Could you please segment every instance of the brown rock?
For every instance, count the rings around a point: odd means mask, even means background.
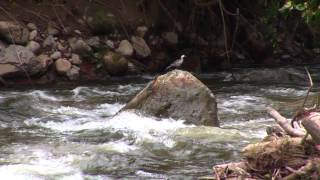
[[[217,113],[217,105],[215,96],[208,87],[207,87],[190,73],[185,71],[178,70],[174,70],[158,77],[152,81],[121,110],[135,109],[154,116],[163,117],[169,117],[186,120],[186,123],[198,125],[219,126],[219,123]]]
[[[124,75],[128,70],[128,60],[120,55],[110,51],[108,52],[107,52],[103,58],[105,67],[109,74],[114,75]]]

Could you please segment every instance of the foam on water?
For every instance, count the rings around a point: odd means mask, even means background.
[[[120,153],[129,153],[127,152],[133,151],[138,149],[138,147],[134,145],[128,145],[127,143],[120,141],[116,142],[111,142],[100,145],[99,145],[98,149],[106,150],[108,151],[112,151]]]
[[[289,93],[292,96],[302,96],[306,94],[306,90],[299,90],[292,88],[276,87],[274,88],[265,89],[267,88],[261,88],[261,91],[265,93],[274,95],[279,96],[288,96]]]
[[[35,90],[27,94],[32,96],[34,96],[32,97],[39,98],[44,100],[53,101],[62,101],[62,99],[60,99],[55,96],[47,94],[47,93],[48,92],[39,90]]]
[[[27,155],[28,154],[22,154],[25,152],[20,152],[19,154],[15,154],[15,156],[30,156],[29,159],[32,159],[27,163],[20,163],[0,166],[0,175],[1,179],[31,179],[45,179],[50,178],[59,177],[59,179],[83,179],[80,170],[70,166],[70,164],[74,159],[70,156],[66,156],[59,158],[55,158],[53,154],[42,149],[30,149],[27,151],[31,151],[31,154]],[[15,161],[18,161],[20,157],[15,157]]]
[[[172,147],[175,143],[173,141],[169,136],[179,128],[195,127],[191,125],[187,125],[183,124],[183,120],[164,119],[158,120],[152,117],[145,117],[137,114],[133,112],[129,112],[125,111],[118,114],[118,115],[111,118],[104,118],[94,113],[91,115],[86,115],[87,112],[80,112],[88,117],[72,118],[66,119],[62,122],[52,121],[40,122],[39,123],[39,119],[31,119],[26,122],[38,121],[34,123],[43,126],[41,127],[49,128],[55,131],[64,132],[72,132],[84,130],[93,130],[104,129],[108,130],[112,132],[117,132],[121,131],[125,136],[132,136],[136,138],[135,142],[139,144],[146,141],[153,142],[161,142],[168,147]],[[66,108],[67,111],[72,114],[69,110],[75,110],[72,108]],[[77,113],[77,109],[73,114]]]
[[[266,106],[266,99],[261,97],[252,96],[244,95],[241,95],[237,96],[230,96],[229,98],[219,102],[218,105],[219,110],[225,113],[242,114],[247,114],[248,112],[248,110],[253,111],[264,109]]]

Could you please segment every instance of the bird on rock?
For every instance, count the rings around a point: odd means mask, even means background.
[[[180,58],[176,60],[168,66],[167,66],[165,70],[168,71],[168,70],[179,69],[183,63],[184,62],[184,58],[186,57],[183,53]]]

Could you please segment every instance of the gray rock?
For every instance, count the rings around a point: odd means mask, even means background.
[[[82,39],[72,38],[68,40],[70,46],[72,50],[72,52],[76,53],[81,55],[89,52],[92,50],[90,46],[84,41]]]
[[[79,35],[82,35],[82,32],[81,31],[76,29],[77,30],[74,30],[75,33]]]
[[[178,35],[174,32],[167,32],[163,34],[162,33],[162,37],[165,41],[166,42],[171,45],[176,45],[178,42]]]
[[[42,72],[46,72],[47,68],[54,62],[52,60],[48,55],[42,54],[36,57],[36,58],[39,63],[40,68],[38,69],[41,69]]]
[[[53,36],[51,35],[49,35],[43,42],[43,47],[47,47],[54,48],[56,45],[56,41],[55,41]]]
[[[72,64],[67,60],[62,58],[59,59],[55,61],[55,66],[56,70],[58,73],[58,74],[62,75],[66,75],[67,72],[72,68]]]
[[[57,51],[53,52],[50,56],[51,59],[56,60],[62,57],[62,55],[60,51]]]
[[[147,57],[151,55],[151,51],[149,47],[143,38],[135,36],[134,35],[131,39],[133,47],[137,55],[143,58]]]
[[[79,80],[80,74],[80,68],[76,66],[73,65],[71,69],[66,73],[68,74],[66,74],[69,79],[72,80]]]
[[[7,48],[8,45],[4,42],[0,40],[0,51],[5,50],[3,49]]]
[[[122,40],[119,45],[119,46],[116,50],[116,52],[124,56],[131,57],[134,51],[134,50],[131,44],[128,40]]]
[[[38,33],[37,30],[34,30],[30,32],[29,36],[29,40],[33,40],[37,37]]]
[[[144,37],[148,30],[149,29],[145,26],[138,26],[136,30],[137,36],[141,37],[142,39]]]
[[[29,30],[21,25],[15,22],[9,21],[0,21],[0,36],[10,43],[15,44],[19,44],[24,45],[28,42],[29,34]]]
[[[291,68],[278,68],[274,69],[262,68],[258,68],[253,69],[233,70],[232,76],[233,80],[237,81],[248,82],[270,83],[279,82],[287,83],[292,82],[290,83],[300,84],[307,83],[309,82],[305,80],[308,79],[306,72]]]
[[[128,60],[120,55],[110,51],[106,53],[103,58],[105,67],[107,71],[110,75],[125,75],[128,70]]]
[[[115,48],[114,43],[114,42],[110,40],[106,40],[106,42],[105,42],[107,46],[111,49],[114,49]]]
[[[57,45],[57,47],[59,51],[63,51],[63,52],[67,50],[67,46],[66,48],[61,42],[58,42]]]
[[[100,38],[97,36],[93,36],[95,37],[92,37],[86,41],[88,45],[94,48],[99,48],[100,46]]]
[[[79,55],[75,54],[72,54],[71,56],[71,60],[70,60],[72,64],[77,65],[78,65],[82,64],[82,60],[81,60]]]
[[[28,23],[27,26],[30,31],[37,30],[37,28],[35,24],[33,23]]]
[[[40,72],[41,70],[39,64],[40,64],[36,59],[34,53],[29,49],[23,46],[17,45],[10,45],[10,46],[2,51],[0,51],[0,76],[26,76],[27,74],[31,76]]]
[[[37,53],[40,49],[40,47],[41,47],[39,43],[35,41],[29,41],[27,45],[27,48],[31,50],[33,53]]]
[[[219,126],[219,123],[217,113],[217,105],[215,96],[208,87],[207,87],[190,73],[185,71],[178,70],[174,70],[158,77],[154,80],[148,83],[148,85],[131,100],[127,104],[121,111],[132,109],[138,110],[147,114],[159,117],[171,117],[175,119],[181,119],[186,120],[185,122],[189,124],[212,126]]]

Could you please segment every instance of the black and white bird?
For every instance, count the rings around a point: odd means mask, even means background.
[[[184,58],[186,57],[183,53],[180,58],[176,60],[167,67],[166,68],[165,70],[168,71],[168,70],[179,69],[183,63],[184,62]]]

